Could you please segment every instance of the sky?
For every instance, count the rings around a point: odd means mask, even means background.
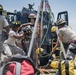
[[[76,33],[76,0],[48,0],[52,11],[54,14],[55,20],[55,22],[57,18],[57,14],[62,11],[68,11],[69,19],[69,24]],[[13,12],[14,10],[21,11],[23,7],[24,7],[28,8],[28,4],[32,4],[35,3],[34,7],[32,7],[36,10],[37,10],[39,5],[40,5],[40,0],[0,0],[0,4],[2,5],[4,9],[8,11]]]

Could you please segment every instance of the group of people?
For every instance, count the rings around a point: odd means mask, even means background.
[[[27,49],[26,49],[27,51],[22,50],[22,48],[21,44],[20,39],[24,38],[26,35],[23,31],[19,33],[20,30],[26,27],[30,28],[31,30],[32,31],[33,31],[34,27],[35,19],[36,19],[36,15],[34,14],[30,14],[28,17],[30,21],[28,22],[30,23],[27,23],[21,24],[20,21],[17,21],[11,22],[11,28],[9,27],[9,23],[7,21],[3,16],[2,14],[3,10],[3,8],[1,4],[0,7],[0,61],[1,59],[1,54],[4,53],[7,57],[8,58],[10,59],[12,56],[19,53],[19,54],[26,55],[28,51],[30,42],[27,46],[27,42],[25,42],[26,44]],[[76,34],[67,24],[66,26],[66,21],[62,19],[61,19],[57,21],[54,26],[57,27],[58,27],[59,35],[58,33],[59,38],[62,42],[65,49],[66,55],[67,53],[67,58],[69,58],[69,57],[73,59],[74,59],[76,51],[75,52],[76,46]],[[36,51],[33,51],[36,50],[38,48],[38,44],[37,43],[39,42],[39,38],[43,37],[42,36],[42,29],[40,23],[40,19],[37,26],[37,30],[35,36],[36,34],[34,42],[34,47],[31,49],[34,49],[31,51],[35,52],[31,55],[31,56],[35,61],[36,59],[34,55],[36,55],[36,53],[35,53]],[[3,38],[2,36],[2,32],[4,28],[8,37],[7,36],[6,40],[3,41],[2,38]],[[56,49],[59,44],[59,42],[58,40],[52,51],[53,52],[55,52]],[[32,37],[32,32],[31,34]],[[20,46],[19,44],[20,42]],[[56,37],[57,39],[57,36]]]
[[[36,15],[32,13],[28,16],[29,22],[29,23],[20,24],[22,23],[19,21],[15,21],[11,22],[11,28],[9,27],[9,23],[8,22],[4,17],[2,13],[4,11],[2,5],[0,5],[0,58],[1,58],[0,61],[3,62],[7,61],[8,60],[12,57],[14,56],[12,55],[18,54],[27,55],[27,52],[28,52],[30,41],[28,45],[27,43],[27,40],[23,41],[25,42],[25,45],[27,49],[25,49],[28,51],[25,51],[23,49],[21,44],[21,40],[25,38],[25,39],[28,38],[29,38],[28,35],[29,34],[32,36],[31,30],[33,32],[35,20],[36,20]],[[40,19],[38,24],[37,27],[37,31],[38,29],[40,30],[35,32],[37,33],[34,35],[36,35],[34,39],[34,48],[33,46],[32,51],[35,53],[32,54],[31,52],[32,55],[31,55],[34,60],[36,60],[35,56],[36,58],[36,56],[33,55],[35,54],[36,54],[34,50],[36,50],[36,49],[38,45],[38,44],[35,43],[38,41],[36,41],[38,37],[41,37],[39,36],[41,32],[41,31],[39,26],[40,26],[42,25],[39,25],[40,23]],[[5,31],[8,37],[4,40],[1,39],[5,37],[2,37],[2,32],[4,28],[5,30]],[[3,60],[3,57],[1,55],[2,54],[6,55],[5,56]],[[25,34],[26,32],[24,31],[29,30],[27,34]],[[31,40],[31,39],[32,38],[28,39]],[[37,35],[38,33],[39,35]],[[27,30],[24,30],[25,29]]]

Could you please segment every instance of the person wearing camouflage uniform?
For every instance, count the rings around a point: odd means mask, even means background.
[[[74,58],[74,54],[76,54],[76,32],[73,31],[70,27],[66,25],[66,21],[62,19],[61,19],[56,22],[56,26],[58,26],[59,32],[59,37],[63,44],[65,49],[65,54],[66,52],[67,58],[75,59]],[[58,42],[54,48],[54,51],[55,49],[58,45]]]
[[[19,25],[20,27],[20,22],[18,21],[14,21],[16,22],[12,22],[11,29],[10,28],[8,39],[4,41],[4,45],[3,43],[4,49],[4,53],[8,56],[6,57],[10,58],[14,55],[16,54],[20,54],[25,55],[25,52],[20,48],[16,45],[16,40],[18,39],[22,39],[20,38],[24,37],[24,33],[20,34],[18,34],[17,30],[18,32],[18,29]]]
[[[2,55],[4,50],[3,45],[4,40],[3,40],[6,36],[4,38],[2,33],[3,29],[4,29],[6,33],[7,37],[8,35],[9,29],[9,25],[6,19],[4,18],[2,13],[4,12],[3,7],[4,6],[0,5],[0,59],[2,62],[2,58],[1,55]]]

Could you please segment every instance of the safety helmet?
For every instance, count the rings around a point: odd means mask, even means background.
[[[52,61],[50,64],[51,67],[55,69],[59,68],[58,67],[58,61]]]
[[[39,54],[45,50],[42,48],[37,48],[36,50],[36,54]]]
[[[56,26],[52,26],[51,31],[52,32],[56,32]]]
[[[33,13],[32,13],[27,17],[30,18],[36,18],[36,15]]]
[[[56,26],[65,25],[66,23],[66,21],[62,19],[59,19],[55,24]]]
[[[19,27],[21,23],[20,21],[13,21],[12,24],[12,26],[16,26]]]
[[[28,35],[32,34],[32,32],[31,28],[27,27],[23,28],[22,30],[25,34],[25,36]]]
[[[0,11],[3,11],[3,7],[4,6],[0,5]]]

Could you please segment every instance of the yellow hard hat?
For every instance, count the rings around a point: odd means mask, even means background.
[[[56,26],[54,26],[51,28],[51,32],[56,32]]]
[[[39,54],[45,50],[42,48],[37,48],[36,50],[36,54]]]
[[[50,65],[53,69],[57,69],[58,67],[58,61],[52,61],[50,64]]]

